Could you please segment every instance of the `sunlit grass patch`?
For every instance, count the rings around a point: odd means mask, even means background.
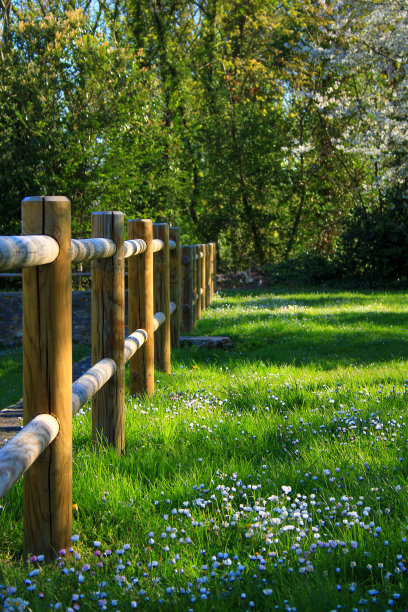
[[[85,610],[103,609],[126,610],[134,607],[150,610],[290,610],[368,610],[405,609],[408,598],[406,580],[408,393],[406,322],[406,294],[321,293],[277,295],[253,292],[218,296],[197,327],[197,334],[230,334],[234,347],[232,352],[191,348],[174,351],[171,377],[158,373],[154,398],[126,398],[126,452],[119,458],[111,449],[97,454],[91,444],[91,414],[87,407],[74,420],[74,528],[73,557],[62,552],[56,566],[46,567],[37,559],[26,565],[20,560],[22,545],[22,487],[20,482],[4,499],[0,525],[2,601],[22,598],[35,611],[49,606]]]

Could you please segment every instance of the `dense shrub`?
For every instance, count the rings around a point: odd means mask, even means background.
[[[287,284],[296,286],[301,285],[317,285],[331,283],[337,278],[337,268],[336,264],[317,252],[311,251],[289,258],[283,260],[276,265],[268,267],[267,272],[268,280],[273,284]]]
[[[408,287],[408,190],[401,187],[388,191],[382,210],[377,207],[369,211],[362,207],[355,207],[347,218],[334,255],[330,258],[315,252],[308,252],[284,260],[268,269],[268,276],[271,282],[279,284],[283,283],[295,285],[315,285],[324,284],[354,287]]]
[[[346,279],[353,279],[372,286],[392,286],[406,284],[408,277],[408,202],[405,190],[389,192],[383,212],[377,208],[370,211],[357,207],[351,212],[339,241],[335,256],[342,276]]]

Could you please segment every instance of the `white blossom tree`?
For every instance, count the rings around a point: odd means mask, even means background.
[[[380,211],[384,205],[383,196],[386,188],[406,181],[408,163],[408,0],[320,0],[320,24],[309,43],[304,44],[303,50],[320,72],[320,78],[330,81],[331,86],[321,92],[309,90],[319,110],[332,120],[342,119],[342,131],[331,143],[337,150],[358,154],[365,165],[367,179],[361,188],[373,201],[375,195]]]

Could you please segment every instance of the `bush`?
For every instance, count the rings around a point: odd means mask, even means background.
[[[408,198],[405,190],[400,189],[388,192],[384,209],[382,213],[378,208],[368,211],[361,207],[357,207],[351,212],[339,241],[335,256],[340,273],[345,281],[350,280],[373,287],[406,285],[408,277]]]
[[[329,284],[336,280],[338,272],[336,264],[326,257],[314,251],[311,251],[289,258],[283,260],[279,263],[270,267],[266,270],[269,282],[273,284],[288,284],[296,286],[301,285],[314,285]]]
[[[271,283],[279,284],[302,285],[319,285],[323,284],[347,286],[351,288],[381,288],[403,288],[408,286],[408,191],[406,187],[398,187],[387,192],[382,210],[375,208],[368,210],[360,206],[354,208],[345,222],[343,231],[339,238],[335,253],[331,258],[312,251],[288,258],[273,266],[268,267],[267,274]]]

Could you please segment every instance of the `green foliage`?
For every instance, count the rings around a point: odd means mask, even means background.
[[[274,266],[268,266],[266,269],[268,280],[273,284],[295,286],[316,286],[324,284],[330,284],[334,281],[339,279],[337,265],[327,257],[315,251],[302,253],[297,256],[286,258]]]
[[[367,283],[371,286],[392,286],[403,285],[408,282],[408,263],[406,255],[408,251],[408,201],[406,189],[398,189],[388,192],[386,198],[387,202],[383,210],[376,208],[369,211],[361,207],[356,207],[351,213],[345,224],[345,228],[340,238],[336,256],[341,272],[345,279],[350,279],[360,282]]]
[[[357,152],[342,144],[341,134],[354,134],[355,113],[336,113],[337,100],[360,91],[360,83],[342,82],[324,54],[333,44],[324,27],[332,21],[319,4],[312,1],[218,0],[159,2],[148,0],[119,0],[113,4],[78,0],[23,0],[0,10],[0,233],[19,232],[21,199],[28,195],[60,193],[72,200],[74,235],[86,235],[93,209],[121,209],[130,217],[147,217],[181,226],[183,243],[217,241],[221,269],[273,264],[303,252],[331,253],[341,231],[342,222],[356,202],[369,209],[372,203],[363,185],[371,185],[376,175],[376,164],[367,152]]]
[[[91,210],[119,208],[131,216],[151,213],[155,206],[158,214],[167,214],[168,205],[154,196],[161,182],[160,161],[163,140],[158,102],[152,94],[157,84],[154,73],[143,69],[139,56],[103,29],[93,29],[90,16],[81,9],[59,3],[49,7],[45,18],[40,5],[22,4],[12,24],[10,44],[2,62],[2,86],[0,90],[0,128],[2,135],[0,143],[0,196],[3,232],[18,231],[20,201],[25,195],[63,193],[71,199],[73,208],[74,233],[84,233],[89,226]]]
[[[339,237],[337,247],[331,256],[312,251],[284,259],[276,265],[267,267],[268,276],[273,283],[286,283],[298,286],[305,284],[309,286],[324,284],[369,287],[405,287],[408,283],[408,265],[406,255],[408,248],[408,201],[406,189],[400,187],[387,192],[382,210],[377,207],[370,210],[360,206],[354,208],[344,223],[343,230]]]

